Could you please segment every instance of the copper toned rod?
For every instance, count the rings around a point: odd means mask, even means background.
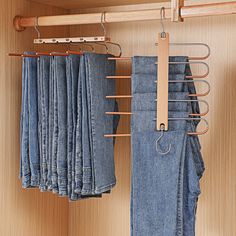
[[[83,52],[79,51],[68,51],[65,53],[69,54],[74,55],[83,55]]]
[[[131,137],[131,134],[107,134],[103,136],[109,138],[114,137]]]
[[[131,79],[131,76],[106,76],[107,79]]]
[[[128,98],[132,98],[132,95],[112,95],[110,96],[106,96],[106,99],[119,99]]]
[[[24,57],[36,58],[40,57],[35,54],[25,54],[13,53],[9,53],[8,56]]]
[[[106,115],[132,115],[132,112],[105,112]]]

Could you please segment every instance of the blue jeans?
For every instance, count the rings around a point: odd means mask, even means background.
[[[169,236],[182,235],[191,236],[195,235],[195,211],[197,198],[200,193],[199,180],[204,170],[199,141],[197,137],[188,136],[186,132],[195,130],[198,122],[191,122],[184,120],[175,120],[169,121],[169,130],[164,135],[158,145],[156,142],[160,135],[160,132],[156,131],[155,125],[156,113],[156,86],[154,82],[156,80],[157,66],[155,65],[156,57],[133,57],[133,64],[132,87],[132,119],[131,123],[132,145],[132,181],[131,204],[131,235],[134,236]],[[199,113],[199,106],[197,102],[169,102],[169,117],[188,117],[189,112]],[[187,94],[196,92],[193,83],[169,83],[169,99],[190,99]],[[185,79],[186,75],[190,75],[190,70],[189,65],[179,64],[171,64],[169,67],[169,80],[181,80]],[[158,153],[157,147],[166,150],[171,143],[171,149],[168,154],[162,155]],[[170,57],[170,61],[187,61],[187,57]]]
[[[40,181],[40,155],[38,133],[38,111],[37,88],[37,58],[23,58],[22,83],[22,95],[21,118],[21,122],[20,126],[21,130],[21,167],[20,176],[22,179],[22,186],[25,188],[38,186]]]
[[[68,185],[67,187],[68,191],[68,195],[71,200],[77,200],[80,196],[75,192],[76,186],[76,172],[80,174],[82,170],[81,166],[78,162],[82,163],[80,158],[75,164],[76,158],[76,129],[77,117],[81,118],[81,114],[78,110],[77,102],[80,95],[78,79],[80,62],[80,55],[71,55],[66,58],[66,66],[67,88],[67,123],[68,121],[67,130],[67,157],[68,175],[67,173]]]
[[[38,129],[40,144],[40,176],[41,174],[40,187],[41,191],[45,191],[47,190],[48,182],[48,170],[50,169],[49,164],[49,92],[50,70],[50,58],[45,56],[41,56],[38,60],[38,113],[39,125]]]
[[[82,165],[82,172],[76,173],[76,192],[84,196],[89,195],[98,195],[111,189],[116,183],[115,175],[113,149],[113,140],[111,139],[104,138],[104,134],[113,132],[114,124],[117,126],[117,122],[110,116],[105,115],[105,111],[114,111],[116,107],[115,101],[108,100],[104,97],[109,94],[115,94],[115,81],[106,79],[106,75],[113,75],[115,72],[115,63],[112,61],[108,61],[109,55],[89,53],[85,53],[80,61],[79,80],[79,91],[81,91],[81,95],[78,102],[78,112],[80,108],[82,116],[78,116],[77,124],[76,143],[76,160],[82,158],[82,163],[79,161],[75,161],[81,166],[76,166],[77,171]]]
[[[56,101],[58,116],[57,122],[58,130],[58,136],[55,142],[57,142],[57,166],[58,188],[58,193],[63,196],[67,195],[67,123],[67,88],[66,65],[66,58],[62,56],[56,56],[54,59],[55,66],[54,73],[54,78],[56,81],[56,97],[57,95]]]
[[[113,152],[114,140],[105,138],[104,134],[111,133],[117,129],[119,116],[109,116],[105,115],[105,111],[118,111],[117,103],[111,100],[107,100],[104,96],[115,94],[115,81],[106,79],[106,76],[115,74],[115,61],[108,61],[109,55],[86,53],[83,56],[71,55],[67,57],[57,56],[52,57],[42,56],[38,59],[34,58],[24,58],[23,62],[21,128],[21,158],[20,175],[23,187],[39,186],[42,191],[52,191],[62,196],[68,196],[70,200],[76,200],[91,197],[100,197],[102,193],[108,193],[115,184],[115,179],[114,156]]]

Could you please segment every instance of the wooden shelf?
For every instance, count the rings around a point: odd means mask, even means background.
[[[37,2],[43,4],[50,5],[67,9],[80,9],[85,8],[104,7],[120,5],[129,5],[136,4],[151,3],[166,2],[170,0],[121,0],[123,1],[117,0],[66,0],[68,1],[62,0],[32,0],[30,1]]]

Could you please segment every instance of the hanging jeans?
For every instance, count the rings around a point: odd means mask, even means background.
[[[187,135],[187,131],[195,131],[197,122],[182,120],[173,120],[169,121],[169,129],[164,134],[160,141],[158,141],[161,133],[156,130],[156,100],[156,84],[157,76],[156,57],[133,57],[133,64],[132,87],[132,119],[131,123],[132,145],[132,181],[131,204],[131,235],[134,236],[195,236],[195,210],[198,196],[200,193],[199,180],[204,170],[199,141],[197,137]],[[169,112],[168,116],[174,118],[187,118],[189,113],[199,113],[199,106],[197,102],[169,102]],[[181,100],[189,99],[188,94],[196,93],[194,83],[177,83],[169,82],[169,99],[177,99]],[[183,64],[170,64],[169,69],[169,80],[184,80],[187,75],[191,75],[189,65]],[[170,61],[181,62],[187,62],[187,57],[170,57]],[[167,150],[170,144],[171,146],[170,152],[165,155],[160,154],[159,150]]]
[[[50,69],[50,58],[46,56],[43,56],[38,59],[38,111],[39,117],[38,115],[39,124],[38,131],[39,135],[40,153],[41,158],[40,159],[40,176],[41,174],[40,187],[41,191],[45,191],[47,190],[48,182],[47,184],[48,178],[49,162],[49,91]]]
[[[85,53],[80,61],[79,82],[78,91],[80,91],[80,96],[78,96],[78,113],[80,109],[81,116],[78,115],[76,131],[76,184],[76,193],[80,194],[84,196],[98,195],[110,190],[116,183],[114,163],[114,159],[113,140],[104,137],[104,134],[111,133],[113,132],[114,126],[117,127],[117,123],[112,116],[105,115],[105,111],[114,111],[116,107],[115,101],[106,99],[105,96],[109,94],[115,94],[115,81],[106,79],[106,75],[114,75],[115,71],[115,62],[107,60],[110,55],[89,53]]]
[[[115,184],[114,151],[114,139],[104,138],[104,134],[116,132],[119,120],[119,116],[106,116],[105,111],[117,111],[117,103],[113,100],[106,99],[106,95],[115,95],[115,81],[106,79],[106,75],[115,75],[115,62],[107,59],[112,55],[107,55],[91,53],[84,53],[83,55],[55,56],[54,57],[42,56],[37,58],[24,57],[23,62],[22,95],[21,124],[21,157],[20,176],[22,180],[22,184],[24,188],[37,186],[43,191],[52,191],[62,196],[68,196],[70,200],[76,200],[91,197],[100,197],[102,193],[108,193]]]
[[[38,113],[37,80],[37,58],[24,57],[23,59],[22,82],[22,94],[21,117],[20,131],[21,149],[21,165],[20,176],[22,179],[22,185],[24,188],[31,187],[39,186],[40,178],[40,159],[38,133]]]
[[[67,129],[68,129],[67,136],[67,161],[68,171],[67,175],[68,183],[67,190],[68,188],[68,195],[71,200],[76,200],[80,197],[75,192],[75,175],[76,171],[81,173],[82,169],[80,164],[77,164],[77,168],[75,163],[76,143],[76,126],[77,118],[81,120],[81,113],[77,111],[78,106],[77,105],[78,96],[80,96],[80,92],[78,88],[79,71],[80,61],[80,55],[71,55],[66,58],[66,66],[67,88],[67,120],[68,124]]]

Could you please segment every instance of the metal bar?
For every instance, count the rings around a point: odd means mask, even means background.
[[[104,36],[97,36],[95,37],[81,37],[63,38],[42,38],[34,39],[34,43],[37,44],[42,44],[47,43],[47,44],[64,43],[77,43],[94,42],[105,42],[109,40],[109,39]]]

